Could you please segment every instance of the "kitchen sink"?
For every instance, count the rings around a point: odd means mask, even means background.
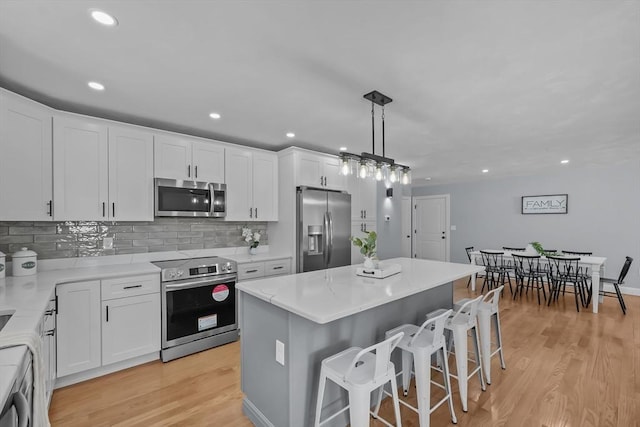
[[[0,331],[2,330],[11,318],[13,315],[13,313],[8,313],[10,314],[0,314]]]

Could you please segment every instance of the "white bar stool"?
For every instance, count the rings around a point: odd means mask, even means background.
[[[399,404],[394,364],[390,361],[391,353],[403,336],[403,333],[399,333],[367,348],[353,347],[322,360],[314,426],[317,427],[331,420],[348,409],[350,410],[350,426],[355,427],[369,426],[369,416],[374,414],[370,412],[371,392],[376,389],[381,389],[387,382],[391,382],[396,422],[397,426],[401,427]],[[325,388],[327,378],[348,391],[349,405],[322,421],[320,419]],[[393,426],[383,419],[377,418],[389,427]]]
[[[457,423],[453,405],[449,370],[445,350],[446,341],[444,335],[444,327],[446,319],[454,312],[449,309],[440,315],[427,320],[419,327],[415,325],[406,324],[386,332],[386,337],[394,336],[398,333],[405,333],[397,347],[402,350],[402,370],[398,375],[402,375],[402,381],[404,396],[408,396],[412,365],[415,365],[415,377],[418,409],[400,399],[400,403],[419,414],[419,427],[430,427],[430,414],[448,400],[452,423]],[[444,361],[443,368],[444,386],[431,380],[431,357],[434,354],[440,355]],[[431,383],[445,389],[446,396],[431,408]],[[381,392],[374,413],[374,418],[377,416],[382,398]]]
[[[480,381],[482,390],[485,391],[486,387],[484,380],[480,353],[477,320],[477,315],[478,307],[484,295],[481,295],[476,298],[466,302],[451,316],[445,321],[445,329],[453,335],[453,341],[455,352],[457,375],[450,374],[452,377],[457,379],[458,383],[463,411],[467,413],[468,381],[477,371]],[[468,373],[468,348],[467,337],[470,330],[472,331],[472,337],[474,342],[475,358],[476,367],[472,371]],[[445,311],[444,309],[439,309],[428,314],[426,318],[432,318],[439,315]]]
[[[487,293],[478,307],[478,321],[480,333],[480,341],[483,370],[487,383],[491,385],[491,357],[499,354],[500,358],[501,368],[506,370],[506,365],[504,360],[499,310],[498,304],[500,298],[500,294],[505,285],[502,286]],[[492,353],[491,348],[492,343],[491,338],[491,319],[494,323],[496,332],[496,342],[497,348]],[[454,309],[458,309],[470,299],[466,298],[460,300],[454,304]]]

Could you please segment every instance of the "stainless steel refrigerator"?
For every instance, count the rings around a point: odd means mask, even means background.
[[[349,239],[351,230],[351,195],[345,192],[332,191],[303,187],[297,187],[297,273],[342,266],[351,264],[351,243]]]

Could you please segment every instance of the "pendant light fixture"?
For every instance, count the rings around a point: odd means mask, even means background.
[[[363,152],[359,155],[351,153],[343,152],[339,154],[342,164],[341,171],[342,175],[350,175],[357,167],[358,177],[363,179],[372,177],[379,181],[387,177],[392,184],[399,181],[403,184],[410,184],[410,167],[395,163],[394,159],[385,157],[385,105],[393,101],[391,98],[375,90],[364,95],[363,97],[371,102],[372,144],[372,153]],[[382,156],[375,155],[375,105],[380,105],[382,112],[381,116],[382,124]]]

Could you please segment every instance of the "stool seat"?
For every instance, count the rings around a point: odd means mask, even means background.
[[[345,375],[355,357],[363,349],[358,347],[352,347],[341,352],[328,359],[324,366],[327,376],[337,383],[347,381]],[[366,386],[375,381],[374,377],[376,358],[374,354],[368,352],[362,355],[358,362],[356,367],[354,368],[348,381],[352,386]],[[394,363],[388,362],[386,370],[394,371]]]

